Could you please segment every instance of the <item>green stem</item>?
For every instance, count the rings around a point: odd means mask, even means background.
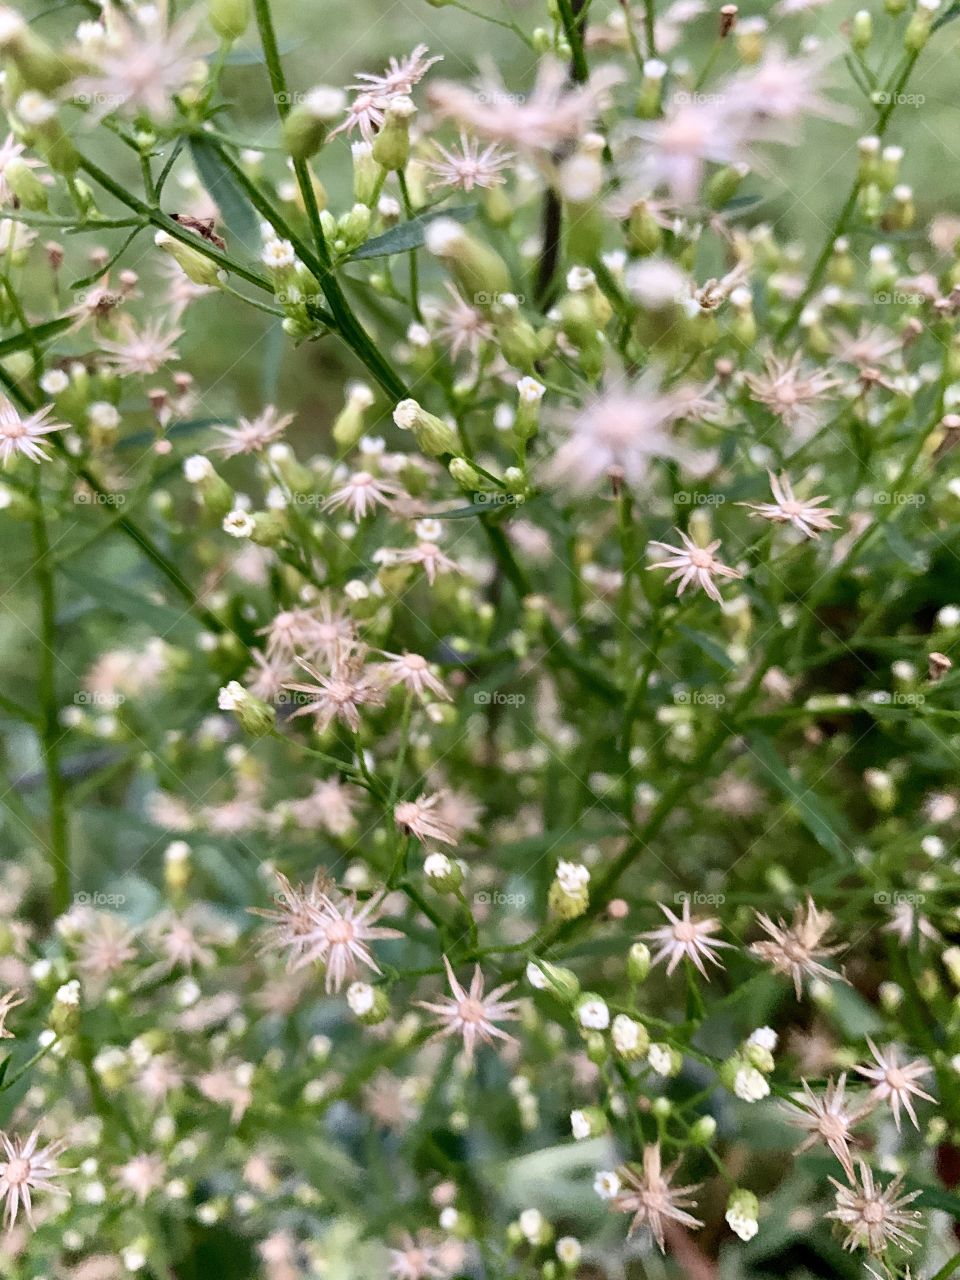
[[[583,31],[585,14],[583,12],[575,13],[572,0],[558,0],[558,8],[566,37],[571,49],[571,71],[573,80],[578,83],[585,83],[590,75],[585,53]]]
[[[331,257],[321,223],[311,174],[305,162],[297,160],[294,164],[294,171],[315,242],[319,261],[314,266],[305,257],[304,262],[317,277],[333,315],[337,332],[389,395],[399,401],[409,395],[404,383],[359,322],[332,270]],[[268,0],[254,0],[254,10],[266,64],[279,117],[285,119],[290,110],[289,98]]]
[[[38,467],[34,490],[33,536],[40,609],[39,690],[42,717],[41,734],[42,755],[49,796],[50,842],[48,852],[53,881],[52,907],[55,915],[63,914],[70,905],[71,885],[68,817],[63,776],[61,772],[59,747],[62,731],[59,721],[59,706],[56,690],[56,615],[54,583],[49,538],[45,517]]]
[[[856,207],[861,188],[861,180],[859,175],[855,180],[846,200],[829,231],[804,287],[785,321],[776,334],[776,342],[781,342],[793,329],[811,298],[818,288],[831,256],[836,239],[842,236]],[[908,56],[899,75],[888,92],[878,114],[874,129],[875,137],[882,138],[889,123],[890,118],[908,81],[919,55],[919,51],[912,51]]]
[[[419,296],[419,284],[417,250],[413,248],[409,252],[410,303],[412,312],[417,323],[423,324],[423,317],[420,309]],[[397,174],[405,215],[408,221],[412,220],[415,215],[405,174],[401,169]]]

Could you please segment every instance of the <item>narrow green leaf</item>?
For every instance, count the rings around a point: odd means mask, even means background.
[[[794,779],[776,752],[770,740],[760,733],[750,733],[748,740],[754,754],[767,773],[770,779],[793,805],[800,820],[820,846],[840,861],[848,861],[851,841],[843,837],[848,834],[846,822],[832,804],[816,794],[803,782]]]
[[[3,1089],[3,1083],[7,1075],[10,1064],[12,1060],[12,1055],[7,1055],[0,1064],[0,1089]]]
[[[75,290],[86,288],[107,275],[107,274],[122,256],[135,238],[145,228],[141,226],[136,226],[132,230],[106,264],[87,276],[71,281],[70,288]]]
[[[191,153],[204,186],[219,208],[229,235],[252,255],[256,255],[259,247],[259,220],[252,206],[215,150],[204,138],[192,138],[190,144]]]
[[[728,654],[716,640],[706,634],[678,623],[677,630],[698,647],[703,653],[714,661],[726,671],[733,670],[734,664]]]
[[[391,255],[420,247],[424,243],[426,231],[430,223],[438,218],[449,218],[462,223],[468,222],[476,215],[478,206],[471,205],[433,211],[396,226],[387,232],[368,241],[348,257],[350,261]]]
[[[0,341],[0,358],[17,352],[33,345],[34,341],[43,342],[57,336],[69,328],[75,321],[74,316],[63,316],[56,319],[34,326],[29,334],[22,332]]]
[[[958,1253],[931,1277],[931,1280],[946,1280],[960,1268],[960,1253]]]

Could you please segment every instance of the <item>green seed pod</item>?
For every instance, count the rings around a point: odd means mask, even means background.
[[[213,261],[195,249],[163,230],[158,230],[154,237],[155,245],[173,257],[190,280],[195,284],[217,288],[221,287],[226,277],[226,272]]]
[[[399,402],[394,411],[393,420],[401,430],[412,430],[419,446],[425,453],[434,456],[455,452],[459,446],[455,430],[449,423],[423,409],[417,401],[410,399]]]
[[[232,43],[241,37],[246,30],[250,19],[250,9],[249,0],[210,0],[209,13],[211,25],[219,37],[227,43]]]
[[[410,122],[417,109],[409,97],[401,96],[392,100],[386,110],[384,121],[373,143],[373,158],[387,171],[400,171],[406,167],[410,154]]]
[[[512,293],[512,283],[509,271],[501,256],[486,245],[470,236],[459,223],[450,218],[440,217],[430,222],[426,232],[426,246],[429,252],[442,259],[465,300],[482,311],[489,312],[495,302]]]
[[[317,86],[304,95],[289,113],[283,123],[284,142],[291,157],[297,161],[304,161],[319,151],[325,141],[331,125],[343,111],[346,99],[343,90],[329,86]]]

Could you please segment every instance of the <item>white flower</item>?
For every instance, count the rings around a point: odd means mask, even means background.
[[[545,1222],[542,1213],[534,1208],[529,1208],[522,1211],[519,1217],[519,1224],[524,1237],[531,1243],[536,1243],[542,1232]]]
[[[234,509],[225,516],[222,523],[223,530],[231,536],[239,539],[250,537],[255,527],[254,521],[249,512],[238,509]]]
[[[537,990],[545,990],[547,987],[547,982],[541,970],[533,961],[527,963],[525,974],[527,981]]]
[[[246,689],[237,681],[231,681],[225,686],[220,688],[218,695],[218,709],[225,711],[235,711],[242,702],[246,696]]]
[[[623,1054],[628,1054],[634,1051],[641,1042],[642,1026],[628,1015],[620,1014],[614,1018],[612,1029],[612,1040],[617,1051]]]
[[[648,1051],[647,1060],[653,1071],[662,1076],[670,1076],[673,1072],[673,1056],[669,1046],[658,1043],[652,1043]]]
[[[189,484],[198,484],[214,475],[213,465],[206,456],[197,454],[187,457],[183,464],[183,473]]]
[[[582,1110],[577,1109],[571,1112],[570,1117],[571,1131],[575,1140],[580,1141],[587,1139],[591,1136],[591,1127],[589,1119]]]
[[[770,1086],[765,1076],[755,1068],[751,1066],[743,1066],[737,1071],[734,1082],[734,1091],[737,1097],[747,1102],[756,1102],[770,1095]]]
[[[604,1030],[609,1026],[610,1018],[608,1005],[601,999],[595,997],[584,1002],[577,1008],[577,1014],[580,1024],[584,1029],[593,1030]]]
[[[771,1028],[767,1026],[763,1026],[756,1029],[752,1032],[747,1043],[754,1044],[773,1053],[778,1045],[778,1034]]]
[[[565,1236],[557,1239],[555,1250],[558,1258],[566,1267],[576,1267],[582,1258],[582,1246],[576,1238],[571,1236]]]
[[[757,1234],[759,1225],[756,1219],[750,1218],[732,1209],[726,1212],[725,1218],[732,1231],[743,1241],[748,1242]]]
[[[375,992],[373,986],[368,983],[357,981],[349,986],[346,993],[347,1004],[356,1017],[362,1017],[371,1012],[373,1008],[375,999]]]
[[[55,1001],[60,1004],[72,1007],[78,1006],[80,1001],[80,985],[78,979],[72,979],[60,987],[55,994]]]
[[[619,1192],[621,1185],[620,1177],[613,1171],[602,1170],[597,1172],[594,1179],[593,1188],[596,1194],[605,1200],[612,1200]]]
[[[566,894],[577,895],[585,888],[590,879],[590,872],[585,866],[561,860],[558,864],[556,874],[556,879]]]
[[[434,852],[427,856],[424,862],[424,874],[431,879],[445,879],[451,875],[453,868],[450,859],[444,854],[440,852]]]

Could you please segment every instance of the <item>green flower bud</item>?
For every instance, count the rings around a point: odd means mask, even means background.
[[[744,179],[749,172],[749,166],[744,163],[739,163],[723,167],[713,174],[707,186],[707,204],[714,209],[720,209],[735,197]]]
[[[650,211],[646,201],[640,200],[632,206],[626,226],[627,247],[632,254],[643,256],[654,254],[661,248],[663,235],[662,230]]]
[[[580,982],[573,971],[544,960],[532,962],[527,969],[528,976],[535,987],[546,991],[564,1005],[572,1005],[580,996]]]
[[[410,122],[417,109],[409,97],[402,95],[392,99],[386,109],[383,123],[373,142],[373,157],[381,167],[389,171],[399,171],[406,167],[410,154]]]
[[[671,1100],[667,1097],[662,1095],[654,1099],[651,1105],[651,1112],[658,1119],[665,1120],[671,1115],[673,1108]]]
[[[585,1051],[588,1058],[594,1065],[602,1065],[609,1055],[607,1043],[601,1034],[595,1032],[587,1035],[585,1039]]]
[[[375,987],[365,982],[359,981],[351,984],[346,993],[347,1002],[351,1010],[361,1023],[372,1026],[381,1023],[389,1016],[390,1010],[389,998],[382,987]]]
[[[489,312],[495,302],[512,293],[512,283],[509,271],[503,259],[488,246],[470,236],[458,222],[446,217],[438,217],[429,223],[425,237],[427,250],[444,262],[465,300],[478,309]]]
[[[873,38],[873,26],[872,17],[869,10],[861,9],[855,13],[851,25],[850,37],[853,48],[860,51],[866,50]]]
[[[4,168],[4,177],[7,184],[23,208],[36,212],[45,212],[48,207],[47,190],[34,172],[32,167],[21,157],[17,156],[10,160]]]
[[[287,534],[287,526],[282,514],[276,511],[261,511],[253,514],[253,528],[250,534],[251,540],[258,545],[266,547],[275,547],[283,541]]]
[[[539,355],[539,339],[532,325],[520,313],[518,300],[514,294],[508,293],[499,296],[491,307],[491,314],[498,344],[506,360],[516,368],[525,369],[531,368]]]
[[[775,1068],[775,1060],[770,1050],[761,1045],[754,1042],[747,1041],[743,1046],[742,1051],[744,1059],[758,1070],[765,1074],[770,1074]]]
[[[371,210],[366,204],[357,202],[349,212],[341,217],[338,224],[338,231],[347,248],[353,248],[363,243],[369,234],[372,216]]]
[[[205,255],[161,229],[157,231],[154,237],[155,245],[174,258],[188,278],[195,284],[216,288],[221,288],[227,276],[226,271]]]
[[[697,1145],[706,1146],[711,1142],[717,1131],[717,1123],[713,1115],[701,1115],[690,1128],[689,1135],[690,1140]]]
[[[0,51],[9,58],[15,68],[22,86],[46,94],[52,94],[74,77],[78,69],[68,57],[58,52],[38,36],[33,28],[14,9],[3,7],[0,11]]]
[[[250,11],[249,0],[210,0],[209,9],[210,22],[214,30],[225,42],[232,43],[241,37],[246,30],[250,19]]]
[[[613,1021],[611,1031],[614,1048],[619,1056],[629,1061],[645,1058],[650,1046],[650,1038],[646,1028],[642,1023],[624,1014],[618,1014]]]
[[[61,986],[56,992],[50,1013],[49,1026],[60,1039],[73,1034],[79,1029],[81,1012],[80,983],[74,978]]]
[[[605,1134],[609,1127],[606,1115],[600,1108],[595,1106],[571,1111],[570,1119],[572,1135],[578,1141],[582,1141]],[[598,1037],[603,1045],[602,1037]]]
[[[748,1242],[758,1233],[759,1201],[752,1192],[742,1188],[736,1188],[728,1199],[725,1217],[729,1226],[740,1239]]]
[[[463,883],[463,873],[459,863],[442,852],[436,851],[428,855],[424,862],[424,873],[432,888],[441,893],[455,893]]]
[[[409,399],[399,402],[393,412],[394,423],[402,430],[412,430],[419,446],[429,456],[440,456],[446,453],[451,453],[459,448],[456,432],[452,426],[442,419],[424,410],[416,400]]]
[[[353,447],[365,433],[364,414],[375,403],[375,396],[370,387],[363,383],[355,382],[348,386],[346,404],[332,425],[332,436],[339,447],[344,450]]]
[[[483,486],[483,478],[474,469],[466,459],[460,456],[452,458],[448,466],[448,470],[451,476],[460,487],[466,490],[475,491]]]
[[[188,482],[194,486],[205,511],[215,519],[222,519],[232,510],[234,503],[234,495],[231,486],[217,474],[211,462],[203,455],[193,455],[185,460],[183,467],[184,475]]]
[[[63,129],[57,115],[57,103],[32,89],[21,95],[16,104],[16,113],[22,123],[25,136],[54,171],[69,176],[75,174],[79,166],[80,157],[73,144]]]
[[[630,982],[636,984],[643,983],[649,974],[651,966],[651,952],[644,942],[636,942],[631,946],[627,959],[627,975]]]
[[[294,160],[305,161],[321,149],[325,141],[330,127],[343,111],[347,99],[342,89],[321,85],[310,90],[290,111],[283,123],[283,138],[288,151]]]
[[[237,681],[231,681],[219,690],[218,705],[220,710],[233,712],[242,728],[252,736],[259,737],[269,732],[275,727],[276,713],[275,709],[248,691]]]

